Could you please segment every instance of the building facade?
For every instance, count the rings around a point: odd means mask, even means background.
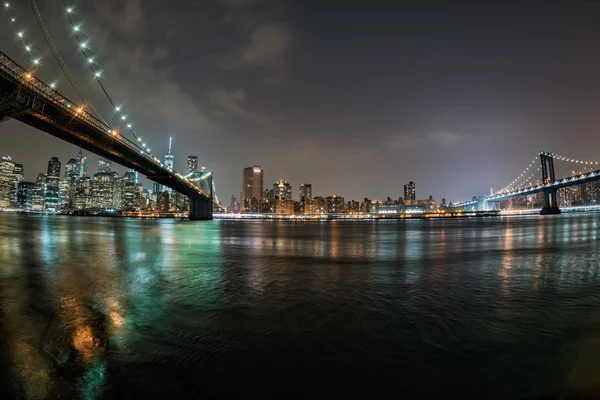
[[[10,156],[5,156],[0,159],[0,209],[10,207],[10,201],[11,189],[14,176],[15,164]]]
[[[243,185],[241,195],[241,205],[244,210],[248,210],[251,209],[252,201],[254,199],[256,204],[262,200],[263,190],[263,176],[264,172],[259,165],[255,165],[243,169]]]

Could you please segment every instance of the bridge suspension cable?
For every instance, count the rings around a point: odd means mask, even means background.
[[[10,2],[4,2],[3,8],[10,21],[17,39],[21,44],[27,55],[31,57],[30,64],[31,62],[30,73],[36,74],[38,70],[43,64],[42,60],[43,58],[32,43],[28,41],[26,31],[24,28],[20,29],[17,26],[19,20],[17,17],[16,10]],[[56,89],[58,85],[58,79],[49,84],[51,89]]]
[[[139,143],[148,154],[152,155],[151,150],[136,133],[133,129],[133,123],[127,120],[128,115],[122,110],[122,105],[117,104],[109,94],[105,86],[102,81],[103,76],[103,72],[95,67],[97,62],[96,58],[91,54],[89,38],[83,37],[84,33],[81,24],[74,21],[73,16],[75,14],[74,7],[68,5],[65,0],[62,0],[63,7],[69,23],[71,30],[77,41],[79,49],[85,58],[85,62],[91,71],[94,79],[98,82],[105,96],[119,117],[119,120]]]
[[[537,163],[538,157],[537,155],[532,162],[526,167],[526,169],[509,184],[507,186],[493,194],[498,194],[509,191],[514,188],[518,186],[518,184],[523,182],[524,179],[528,180],[529,179],[533,178],[533,173],[530,177],[528,173],[528,172],[534,168]]]
[[[43,21],[43,19],[35,1],[36,0],[29,0],[30,7],[39,28],[45,41],[58,65],[83,104],[85,105],[86,111],[91,109],[94,116],[107,125],[108,124],[92,103],[91,100],[86,100],[87,96],[85,96],[81,87],[74,75],[71,72],[59,51]]]

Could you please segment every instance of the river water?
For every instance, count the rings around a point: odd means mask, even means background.
[[[600,393],[600,267],[599,214],[476,219],[351,222],[216,221],[200,222],[82,217],[38,217],[0,214],[0,398],[190,397],[269,397],[398,398],[402,397],[535,398]]]

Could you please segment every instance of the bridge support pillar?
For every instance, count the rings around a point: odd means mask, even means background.
[[[190,198],[190,205],[189,220],[212,220],[213,216],[212,199],[206,198]]]
[[[556,197],[557,189],[545,189],[544,192],[544,206],[539,214],[544,215],[554,215],[561,214],[561,210],[559,209],[557,199]]]

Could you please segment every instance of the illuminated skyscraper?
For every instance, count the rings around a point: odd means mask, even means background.
[[[15,197],[17,198],[15,206],[17,209],[24,210],[30,210],[32,206],[32,198],[34,186],[34,183],[30,182],[20,181],[18,184],[17,196]]]
[[[92,207],[102,209],[109,208],[113,208],[114,196],[114,184],[115,176],[109,172],[99,172],[94,174],[92,184]]]
[[[0,158],[0,209],[5,208],[10,206],[11,185],[13,181],[14,177],[15,164],[12,160],[10,156]]]
[[[86,158],[82,156],[82,151],[80,150],[76,159],[78,167],[78,176],[79,178],[83,178],[86,174],[86,170],[87,162]]]
[[[10,201],[10,207],[16,207],[17,199],[17,195],[20,182],[24,180],[24,173],[23,164],[15,164],[13,176],[13,180],[11,184]]]
[[[274,195],[276,200],[292,200],[292,187],[290,183],[286,182],[282,180],[273,184],[273,189]]]
[[[59,183],[60,203],[61,201],[60,210],[74,210],[74,194],[76,186],[76,182],[79,177],[79,165],[76,159],[72,158],[65,164],[65,172],[63,178]]]
[[[300,201],[304,202],[304,201],[312,199],[312,185],[307,183],[303,183],[300,187],[299,197]]]
[[[416,187],[415,182],[411,181],[406,185],[404,185],[404,199],[406,204],[410,203],[410,201],[415,201],[416,199]]]
[[[170,137],[169,140],[169,144],[168,153],[165,154],[164,159],[164,164],[172,168],[174,168],[174,156],[172,152],[172,137]]]
[[[36,182],[35,182],[32,194],[31,207],[32,210],[41,211],[45,209],[46,182],[46,174],[40,173],[37,178]]]
[[[249,209],[253,198],[257,202],[262,200],[263,190],[263,171],[259,164],[252,167],[243,168],[243,186],[241,194],[242,195],[241,204],[244,209]]]
[[[100,158],[99,160],[98,167],[98,171],[96,172],[103,173],[110,173],[111,171],[111,161],[104,158]]]
[[[49,160],[48,165],[46,180],[45,209],[51,211],[58,211],[60,202],[59,197],[59,183],[60,177],[61,163],[57,157],[53,157]]]
[[[196,156],[188,156],[187,163],[187,173],[196,172],[198,169],[198,157]]]

